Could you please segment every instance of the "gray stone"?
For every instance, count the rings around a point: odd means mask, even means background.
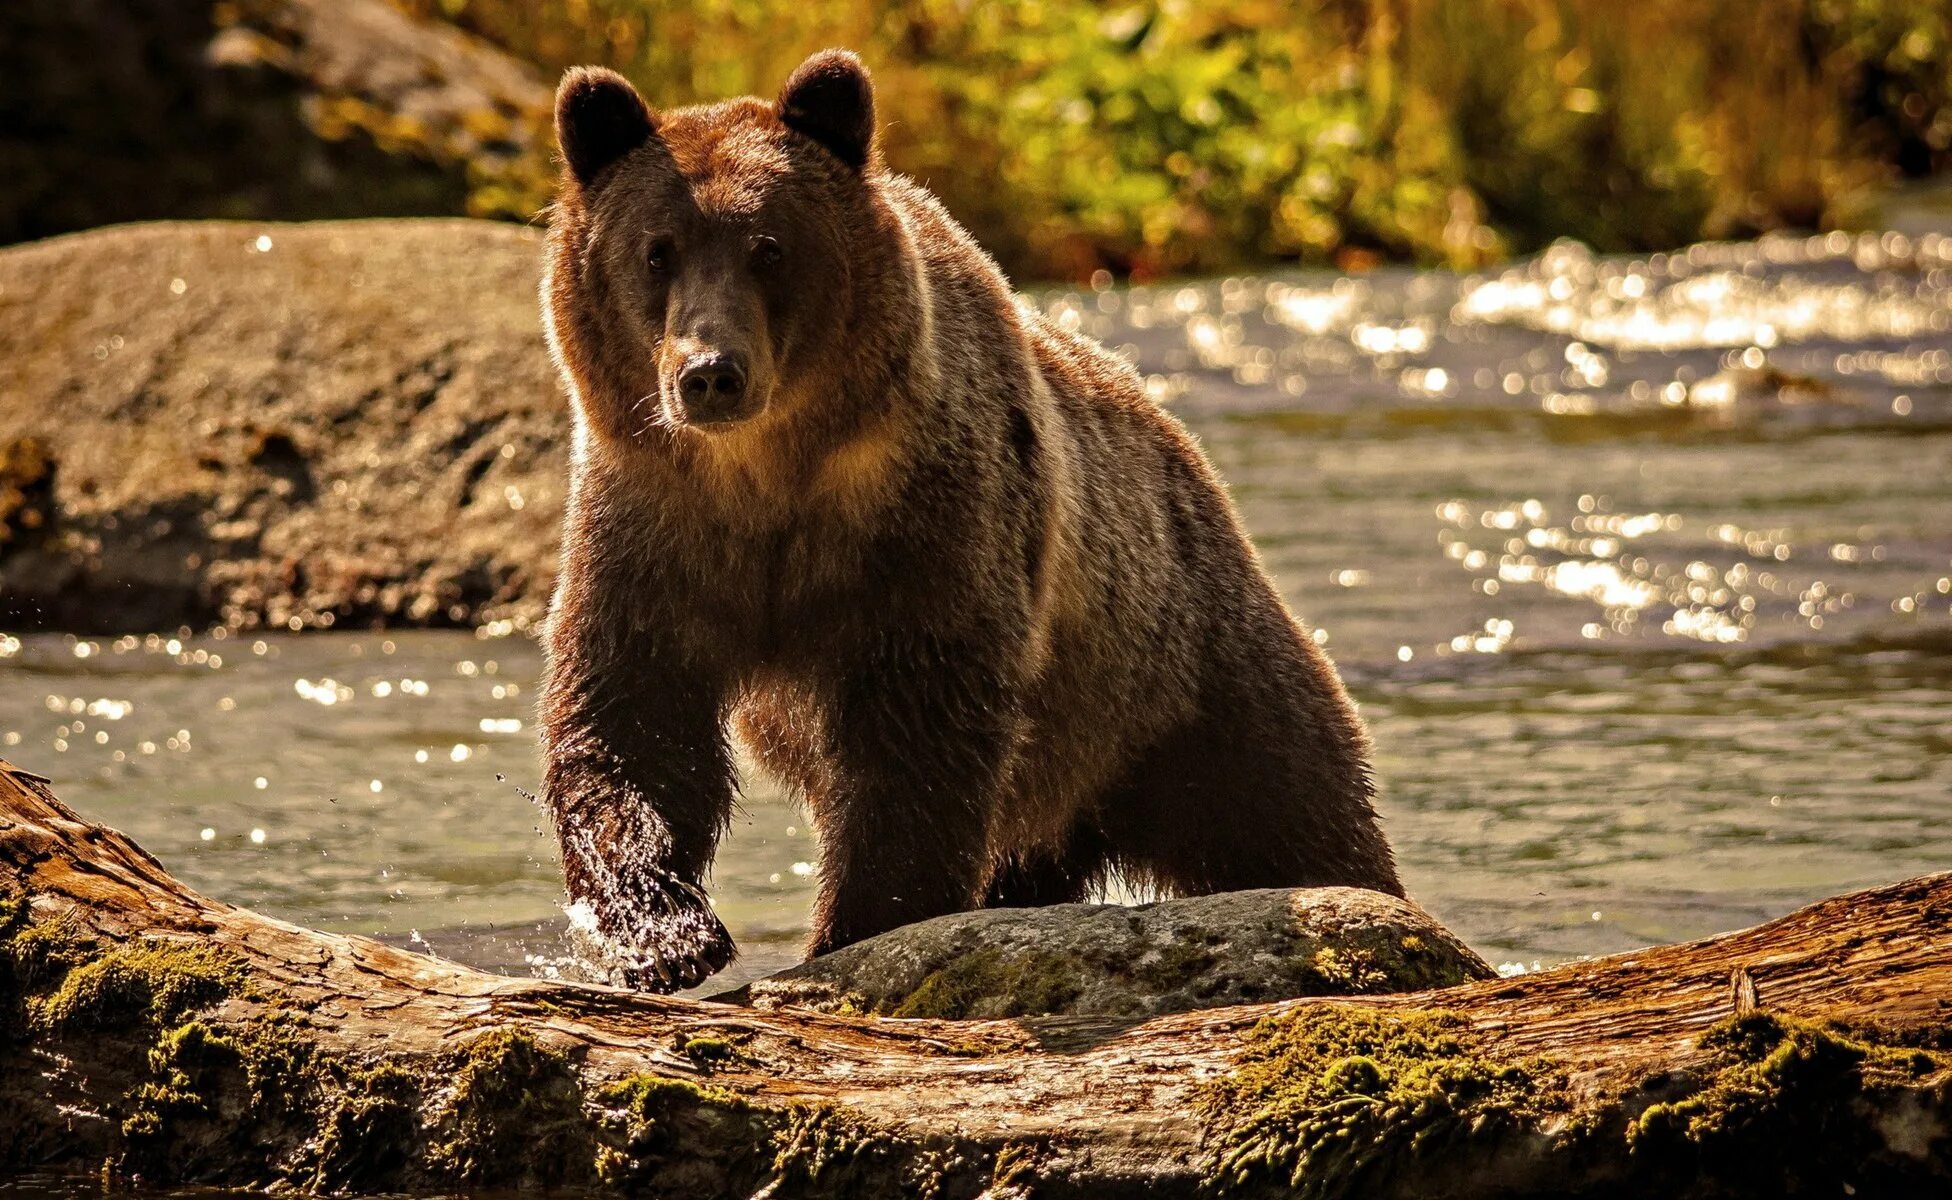
[[[1298,997],[1404,992],[1446,986],[1495,975],[1482,959],[1413,902],[1366,890],[1339,888],[1245,890],[1131,906],[1074,904],[1028,909],[992,909],[949,915],[894,930],[751,984],[748,998],[756,1008],[797,1007],[909,1017],[974,1018],[1054,1014],[1138,1016]]]

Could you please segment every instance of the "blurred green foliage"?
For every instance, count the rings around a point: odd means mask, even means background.
[[[1245,0],[1109,5],[1080,0],[866,0],[393,0],[413,14],[454,23],[551,72],[576,63],[603,63],[628,74],[657,106],[772,91],[804,54],[829,44],[857,48],[875,71],[886,158],[933,188],[1009,268],[1032,277],[1081,277],[1101,268],[1143,277],[1289,258],[1357,265],[1381,257],[1466,266],[1569,235],[1603,249],[1648,249],[1777,227],[1850,225],[1876,188],[1900,173],[1923,174],[1952,162],[1952,0]],[[524,214],[543,198],[508,189],[476,198],[476,209]]]

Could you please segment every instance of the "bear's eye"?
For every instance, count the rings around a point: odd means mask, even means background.
[[[646,265],[653,275],[661,275],[669,271],[672,254],[672,248],[670,242],[662,239],[652,243],[646,254]]]
[[[783,257],[780,245],[773,237],[761,236],[755,240],[751,254],[751,260],[755,269],[768,270],[777,266]]]

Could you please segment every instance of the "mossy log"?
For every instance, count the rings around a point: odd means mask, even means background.
[[[307,930],[196,895],[127,837],[76,817],[37,776],[0,765],[0,1174],[66,1168],[155,1184],[193,1182],[340,1192],[436,1193],[537,1184],[681,1196],[1227,1196],[1838,1195],[1944,1195],[1952,1169],[1952,873],[1832,898],[1752,930],[1432,992],[1225,1008],[1138,1021],[1067,1017],[980,1021],[864,1019],[672,999],[605,987],[492,976],[360,938]]]

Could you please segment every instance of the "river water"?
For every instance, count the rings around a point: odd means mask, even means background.
[[[1838,890],[1952,867],[1952,239],[1893,233],[1711,245],[1640,259],[1597,258],[1568,245],[1507,271],[1466,278],[1392,269],[1357,278],[1301,273],[1193,285],[1041,295],[1039,304],[1136,357],[1156,396],[1186,419],[1230,483],[1272,574],[1342,668],[1376,736],[1387,826],[1413,894],[1495,963],[1512,970],[1741,927]],[[291,635],[138,631],[126,638],[0,637],[0,756],[46,774],[81,812],[130,832],[195,887],[300,923],[371,933],[505,971],[552,970],[560,953],[561,887],[545,820],[520,791],[538,776],[531,711],[540,656],[524,637],[444,632]],[[747,957],[711,988],[793,960],[811,898],[817,849],[804,820],[766,780],[752,776],[714,877],[714,896]]]

